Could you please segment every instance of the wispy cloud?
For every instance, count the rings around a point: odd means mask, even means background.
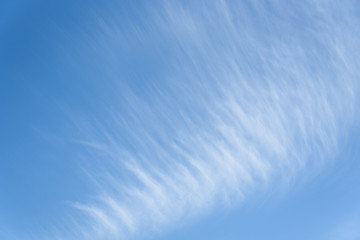
[[[148,10],[141,27],[133,25],[124,37],[119,34],[123,29],[116,19],[98,16],[98,28],[101,33],[96,42],[100,47],[109,44],[115,49],[130,48],[141,43],[144,50],[156,46],[154,52],[164,55],[166,63],[160,62],[158,68],[162,73],[158,81],[151,80],[145,96],[120,89],[126,110],[118,111],[115,106],[111,106],[107,116],[95,123],[91,123],[96,131],[83,133],[88,137],[81,143],[88,147],[88,159],[90,176],[97,186],[96,197],[92,200],[71,204],[82,212],[67,229],[69,236],[74,232],[84,239],[108,239],[138,235],[144,233],[161,231],[184,220],[200,216],[218,205],[237,204],[260,186],[288,182],[301,175],[310,176],[317,173],[337,152],[339,136],[351,120],[357,88],[358,67],[353,61],[357,41],[351,29],[343,28],[353,21],[351,12],[337,19],[333,11],[347,11],[346,6],[340,9],[336,7],[325,9],[322,4],[306,1],[302,4],[273,2],[268,5],[256,1],[237,3],[221,1],[202,6],[168,3]],[[121,77],[121,73],[114,71],[110,74],[114,79]],[[159,42],[164,43],[163,49],[157,46]],[[103,53],[106,59],[106,48]]]

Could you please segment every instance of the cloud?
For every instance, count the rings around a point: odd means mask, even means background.
[[[159,79],[149,81],[144,95],[128,90],[119,89],[124,107],[120,110],[115,106],[97,122],[90,122],[95,130],[83,134],[87,139],[80,141],[87,149],[88,170],[97,190],[93,199],[71,205],[81,212],[63,234],[70,240],[73,232],[78,232],[77,237],[88,239],[112,239],[160,232],[186,221],[199,217],[216,207],[237,204],[262,186],[268,186],[277,182],[286,183],[302,176],[308,177],[317,173],[332,160],[337,151],[339,137],[351,120],[356,96],[358,69],[353,61],[357,40],[351,30],[343,27],[355,20],[348,15],[338,19],[333,14],[348,8],[324,8],[325,4],[306,1],[303,6],[274,2],[268,6],[257,1],[237,3],[221,1],[217,3],[208,3],[201,7],[196,4],[164,3],[148,8],[142,22],[129,27],[124,37],[119,34],[123,29],[116,19],[97,15],[99,36],[94,40],[102,53],[99,62],[105,59],[104,64],[114,61],[107,53],[112,49],[132,49],[138,46],[147,51],[153,47],[154,54],[160,53],[166,60],[166,64],[159,60],[155,65],[161,73]],[[111,69],[111,79],[121,78],[121,73]]]

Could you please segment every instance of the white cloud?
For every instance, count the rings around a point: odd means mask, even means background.
[[[287,182],[302,174],[309,175],[314,174],[336,154],[339,134],[350,120],[355,101],[357,69],[351,61],[354,53],[347,45],[355,40],[349,29],[342,29],[344,22],[337,22],[332,17],[332,9],[325,10],[318,4],[311,9],[301,9],[297,12],[282,12],[290,7],[275,4],[272,13],[258,2],[252,8],[240,3],[229,3],[222,1],[220,5],[210,4],[200,9],[169,3],[156,10],[142,29],[134,28],[130,36],[146,36],[158,31],[169,46],[173,73],[164,75],[160,85],[155,83],[147,98],[130,93],[124,97],[128,108],[126,112],[117,113],[115,107],[107,122],[94,123],[94,128],[100,128],[97,135],[83,141],[90,151],[89,161],[98,162],[92,171],[99,166],[102,171],[91,176],[98,185],[99,192],[95,200],[73,205],[85,214],[76,220],[80,226],[71,231],[84,232],[83,239],[111,239],[117,237],[127,237],[145,232],[157,232],[173,226],[179,222],[200,216],[215,206],[240,202],[251,192],[263,185],[270,185],[275,181]],[[112,20],[112,25],[107,26],[106,19],[100,25],[106,28],[106,34],[96,40],[106,44],[107,39],[118,36],[116,21]],[[121,47],[133,44],[119,39]],[[304,17],[302,25],[296,21]],[[343,18],[345,22],[352,19]]]

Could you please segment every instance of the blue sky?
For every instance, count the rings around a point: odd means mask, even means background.
[[[222,239],[292,239],[355,240],[360,238],[360,164],[359,65],[360,5],[355,1],[164,1],[62,1],[57,3],[39,0],[31,1],[14,0],[0,2],[0,238],[12,240],[39,239]]]

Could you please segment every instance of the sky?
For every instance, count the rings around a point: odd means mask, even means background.
[[[179,239],[236,240],[284,239],[360,240],[360,113],[358,109],[360,88],[360,5],[358,1],[314,0],[295,1],[261,0],[176,1],[68,0],[55,2],[42,0],[4,0],[0,5],[0,239],[13,240],[113,240],[132,239],[175,240]]]

